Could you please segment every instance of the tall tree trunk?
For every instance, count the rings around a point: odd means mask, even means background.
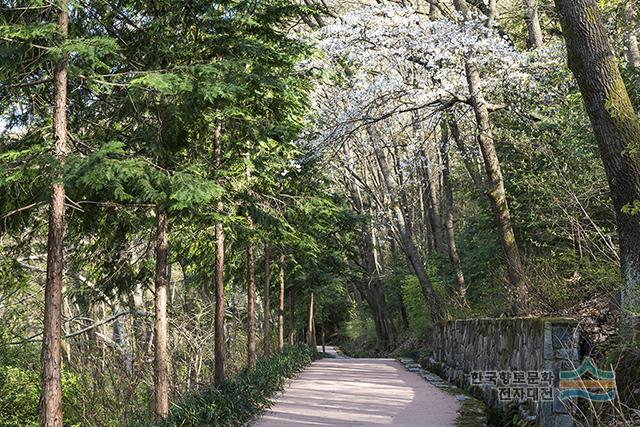
[[[453,0],[454,6],[455,9],[461,14],[462,14],[465,19],[467,19],[469,15],[469,9],[467,4],[467,0]]]
[[[425,256],[435,251],[435,242],[433,236],[433,226],[431,222],[430,212],[428,208],[429,203],[428,200],[428,189],[423,179],[417,179],[417,191],[419,196],[418,200],[420,213],[421,214],[420,219],[423,225],[420,230],[421,232],[420,237],[422,241],[426,242],[426,246],[423,252]],[[420,178],[425,176],[424,172],[420,166],[419,171]]]
[[[391,212],[397,237],[402,248],[420,283],[422,292],[428,305],[431,316],[434,320],[441,320],[444,316],[440,299],[433,289],[432,283],[427,274],[422,260],[416,248],[411,235],[411,231],[407,227],[403,212],[398,203],[398,192],[390,172],[384,148],[380,146],[380,142],[376,136],[372,135],[374,146],[374,151],[385,185],[392,200]]]
[[[279,261],[279,295],[278,318],[278,350],[281,354],[284,350],[284,321],[285,299],[285,255],[281,253]]]
[[[324,27],[325,23],[323,17],[316,11],[315,10],[312,14],[313,17],[316,22],[318,27]],[[318,5],[316,4],[311,0],[304,0],[304,2],[308,7],[313,8],[318,8]]]
[[[254,259],[254,246],[251,240],[248,244],[246,252],[247,272],[247,305],[248,327],[247,331],[248,335],[247,342],[247,365],[250,370],[255,369],[256,363],[256,322],[255,305],[256,301],[255,288]]]
[[[538,14],[538,8],[537,4],[538,0],[524,0],[524,15],[527,28],[527,47],[530,49],[537,49],[543,45],[543,37]]]
[[[47,267],[45,295],[43,342],[41,352],[42,371],[41,376],[41,403],[40,424],[44,427],[63,427],[61,378],[61,326],[62,292],[64,276],[64,261],[63,257],[64,245],[65,211],[65,190],[62,177],[58,179],[52,188],[48,225]],[[68,152],[67,139],[67,59],[65,55],[55,65],[53,78],[54,82],[53,118],[54,154],[60,168]],[[57,23],[59,35],[65,39],[68,34],[68,7],[67,0],[57,0],[58,10]]]
[[[157,226],[156,233],[156,260],[155,283],[155,317],[154,340],[154,374],[155,396],[155,414],[158,419],[166,419],[168,415],[169,374],[168,367],[167,336],[167,271],[168,241],[168,220],[166,212],[158,207],[156,213]]]
[[[627,38],[626,46],[627,50],[627,57],[629,65],[630,65],[636,68],[640,68],[640,49],[637,37],[633,34],[629,34]]]
[[[61,316],[63,271],[64,219],[64,208],[65,192],[63,184],[58,183],[53,186],[50,204],[49,220],[47,266],[47,281],[45,291],[44,324],[44,332],[41,356],[42,368],[42,393],[41,426],[62,426],[61,362]]]
[[[375,229],[373,224],[369,224],[370,246],[369,263],[373,263],[373,279],[370,285],[371,294],[375,302],[374,306],[378,317],[382,333],[381,342],[391,344],[395,341],[396,331],[394,323],[387,302],[383,284],[381,279],[381,275],[383,271],[382,260],[377,258],[377,242],[375,234]]]
[[[498,13],[497,6],[497,0],[488,0],[488,4],[487,25],[488,27],[493,28],[496,24],[497,17]]]
[[[507,264],[507,269],[512,293],[511,300],[514,313],[519,315],[526,314],[528,303],[528,298],[521,260],[511,221],[510,211],[508,206],[501,168],[495,147],[489,119],[489,114],[480,84],[480,75],[474,60],[467,60],[465,67],[469,90],[478,128],[478,141],[480,145],[488,178],[488,195],[495,214],[502,248]]]
[[[215,244],[216,248],[215,257],[215,296],[214,333],[214,380],[216,384],[220,384],[225,378],[225,364],[226,360],[225,339],[225,317],[224,272],[224,233],[223,224],[219,222],[215,224]],[[222,125],[218,120],[215,131],[214,138],[215,166],[219,169],[222,164],[222,154],[221,137]],[[217,203],[217,212],[221,214],[224,209],[223,201]]]
[[[317,342],[316,338],[317,334],[316,329],[316,323],[315,318],[316,320],[315,311],[314,314],[312,322],[312,340],[311,347],[315,350],[317,350]]]
[[[444,219],[445,233],[448,246],[449,257],[455,272],[459,299],[462,305],[466,305],[466,287],[460,259],[457,249],[455,239],[453,211],[453,190],[450,181],[449,144],[448,124],[445,122],[442,126],[442,137],[440,145],[440,156],[442,164],[442,178],[444,197]]]
[[[406,189],[406,182],[404,176],[402,165],[400,163],[400,157],[397,147],[393,147],[393,152],[390,151],[393,168],[392,168],[394,176],[397,177],[398,189],[398,199],[403,212],[407,227],[414,235],[414,223],[415,218],[413,218],[410,205],[408,199]],[[372,233],[372,243],[375,238]],[[373,267],[377,267],[376,262]],[[371,232],[373,233],[373,228],[371,228]],[[375,252],[375,244],[373,247]]]
[[[265,244],[264,253],[264,272],[263,305],[263,330],[264,336],[263,347],[264,355],[269,356],[271,352],[270,345],[271,332],[270,323],[270,254],[268,244]]]
[[[497,0],[453,0],[454,8],[462,14],[465,18],[469,16],[469,8],[467,4],[471,5],[478,9],[483,14],[487,17],[486,26],[490,28],[496,26],[497,12],[498,14],[497,5]]]
[[[434,175],[431,166],[431,159],[423,149],[422,152],[423,161],[422,163],[424,176],[423,178],[427,192],[427,209],[434,247],[438,253],[445,253],[442,236],[443,224],[442,226],[440,207],[438,201],[438,185],[439,177]]]
[[[362,299],[363,292],[361,291],[361,287],[354,283],[352,283],[352,291],[355,302],[358,309],[358,314],[360,322],[364,322],[367,317],[365,313],[364,306]]]
[[[429,4],[428,14],[430,19],[434,20],[437,19],[438,15],[438,10],[439,4],[438,0],[427,0]]]
[[[567,45],[568,63],[579,85],[594,131],[607,176],[616,213],[620,247],[621,266],[624,283],[621,297],[622,305],[621,334],[629,340],[638,339],[638,314],[640,310],[640,227],[639,215],[630,211],[632,207],[637,207],[640,199],[640,124],[619,71],[617,61],[609,43],[607,33],[595,0],[555,0]]]
[[[255,369],[257,357],[256,354],[256,318],[255,307],[256,301],[255,278],[254,251],[254,246],[251,234],[248,238],[246,253],[247,293],[247,365],[250,370]],[[251,168],[250,163],[251,159],[249,150],[245,155],[246,164],[245,169],[245,178],[250,192],[251,174]],[[249,213],[247,214],[248,228],[253,231],[253,221]]]
[[[635,9],[631,1],[626,6],[624,12],[624,20],[627,34],[626,39],[626,48],[627,58],[629,65],[636,68],[640,68],[640,49],[637,37],[635,34],[636,23],[635,14]]]
[[[381,281],[378,275],[371,277],[365,277],[361,286],[360,294],[364,295],[371,312],[373,319],[377,337],[380,343],[384,345],[388,345],[393,343],[395,339],[395,328],[389,311]]]
[[[129,294],[127,303],[129,310],[133,313],[132,320],[132,349],[135,356],[138,352],[142,352],[143,346],[147,332],[146,323],[143,319],[146,313],[146,308],[144,304],[144,295],[141,283],[137,283],[133,291]]]
[[[289,341],[290,345],[294,345],[295,343],[296,324],[295,317],[296,293],[294,286],[289,286],[289,299],[290,297],[289,306]]]
[[[314,309],[314,292],[311,292],[310,294],[308,314],[307,335],[307,345],[315,350],[316,348],[315,331],[314,322],[315,324]]]
[[[459,128],[457,123],[453,118],[449,117],[448,124],[451,131],[451,136],[453,139],[463,160],[465,167],[477,189],[481,190],[486,186],[478,164],[478,156],[474,153],[471,152],[461,137]]]
[[[508,206],[500,164],[497,155],[490,124],[489,113],[480,84],[480,74],[473,58],[465,58],[465,72],[478,130],[478,142],[480,146],[488,179],[488,189],[487,194],[492,205],[498,226],[498,230],[503,251],[507,264],[507,269],[511,290],[511,304],[513,313],[520,315],[527,313],[529,300],[523,276],[523,270],[519,252],[512,226],[510,211]],[[462,14],[464,19],[469,19],[468,10],[462,6],[463,0],[455,0],[454,4],[457,10]]]
[[[382,327],[379,310],[371,289],[370,289],[373,278],[364,276],[361,280],[354,283],[354,286],[357,291],[357,297],[356,299],[357,303],[363,306],[362,299],[364,298],[371,314],[374,325],[374,328],[377,339],[381,342],[385,342],[389,339],[385,337],[384,328]],[[364,309],[363,308],[360,313],[362,319],[366,318]]]
[[[402,288],[398,287],[399,293],[399,299],[400,311],[402,323],[402,324],[406,330],[410,327],[409,322],[408,315],[405,304],[403,300]]]
[[[376,247],[374,237],[374,228],[370,221],[363,225],[362,232],[362,255],[364,262],[365,276],[359,286],[362,288],[361,293],[365,296],[373,317],[377,337],[382,343],[389,344],[395,340],[395,328],[387,305],[383,287],[380,278],[380,273],[376,256]],[[369,209],[371,204],[369,198],[363,199],[361,192],[352,181],[347,183],[353,206],[357,212],[364,215]],[[349,159],[351,157],[349,147],[345,145],[345,153]],[[349,167],[354,168],[353,163]]]
[[[383,286],[376,263],[376,251],[373,228],[372,224],[366,223],[363,235],[364,245],[364,258],[368,276],[364,278],[365,296],[372,313],[378,337],[381,343],[386,344],[392,344],[395,340],[395,329],[386,300]]]

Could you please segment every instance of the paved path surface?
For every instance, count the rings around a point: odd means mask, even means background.
[[[269,412],[265,413],[253,426],[257,427],[330,426],[398,426],[443,427],[455,425],[455,421],[459,404],[455,397],[444,392],[425,381],[420,375],[408,372],[398,361],[391,359],[357,359],[342,358],[317,360],[286,388]],[[327,346],[327,353],[335,353],[334,349]]]

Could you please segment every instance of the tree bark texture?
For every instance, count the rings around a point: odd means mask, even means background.
[[[365,297],[371,310],[378,337],[382,344],[392,344],[395,340],[395,327],[385,297],[382,281],[376,267],[375,250],[372,227],[370,223],[366,224],[363,236],[364,242],[364,249],[365,265],[367,269],[364,280],[365,292]]]
[[[431,165],[431,158],[423,150],[422,155],[424,159],[422,163],[424,176],[423,179],[427,194],[427,209],[430,227],[432,232],[432,237],[434,249],[439,253],[444,253],[445,251],[443,243],[443,227],[441,219],[442,219],[439,205],[438,188],[439,177],[437,172],[433,171]]]
[[[279,294],[278,317],[278,351],[282,353],[284,350],[284,327],[285,293],[285,255],[281,253],[279,261],[279,273],[278,277],[279,281]]]
[[[535,49],[541,47],[543,44],[543,36],[538,14],[538,6],[537,4],[538,0],[524,0],[524,17],[527,29],[527,47],[530,49]]]
[[[395,340],[395,329],[386,300],[376,261],[376,250],[373,233],[373,225],[369,220],[362,226],[362,242],[361,253],[364,260],[364,269],[365,276],[359,285],[362,294],[364,295],[373,317],[377,337],[382,343],[389,344]],[[353,182],[349,182],[347,185],[355,210],[364,215],[371,205],[367,198],[365,201]],[[352,157],[347,147],[345,147],[347,156]]]
[[[254,370],[256,365],[257,358],[256,353],[256,315],[255,310],[256,300],[254,252],[254,244],[249,235],[246,254],[247,307],[247,365],[250,370]],[[247,185],[250,186],[251,178],[251,169],[250,164],[251,156],[248,150],[245,155],[246,160],[245,175]],[[252,231],[254,227],[252,217],[247,213],[248,228]]]
[[[488,180],[488,189],[487,193],[495,214],[501,244],[507,265],[507,270],[512,293],[511,298],[513,314],[520,315],[526,314],[528,305],[528,298],[521,260],[511,221],[511,216],[506,197],[502,173],[494,142],[490,123],[488,109],[480,85],[480,74],[474,60],[466,60],[465,69],[469,90],[478,128],[478,140],[482,153]]]
[[[621,334],[628,339],[638,339],[638,317],[640,310],[640,217],[628,209],[639,204],[640,198],[640,124],[621,76],[616,58],[609,43],[607,33],[595,0],[555,0],[567,46],[569,66],[576,78],[592,124],[608,180],[616,213],[620,247],[621,270],[623,275]]]
[[[461,136],[458,124],[454,119],[450,118],[448,120],[449,128],[451,132],[451,136],[455,143],[458,150],[459,151],[466,169],[476,188],[482,190],[486,185],[478,165],[478,156],[470,151],[468,146],[466,145]]]
[[[456,247],[454,226],[453,203],[453,189],[450,181],[449,140],[448,126],[446,122],[442,126],[442,136],[439,147],[442,166],[442,182],[444,197],[444,222],[445,234],[447,242],[449,258],[455,273],[459,299],[462,305],[466,305],[466,288],[464,276],[461,266],[461,261]]]
[[[167,281],[168,233],[168,219],[165,211],[159,208],[156,211],[156,258],[155,281],[155,314],[154,337],[154,376],[155,398],[155,413],[157,418],[163,420],[167,418],[169,409],[169,377],[167,343]]]
[[[314,292],[311,292],[309,299],[308,319],[307,330],[307,345],[312,348],[316,350],[315,327],[314,302]]]
[[[625,6],[624,15],[624,21],[627,33],[626,38],[626,51],[628,63],[631,67],[640,68],[640,49],[637,37],[635,33],[636,22],[635,15],[635,9],[632,3],[630,2]]]
[[[269,356],[271,352],[270,343],[271,334],[270,315],[270,254],[268,245],[265,243],[264,255],[263,300],[263,335],[264,333],[263,347],[264,355]]]
[[[488,0],[487,26],[491,28],[495,26],[498,15],[497,2],[497,0]]]
[[[500,164],[497,156],[490,124],[489,113],[480,84],[480,73],[472,57],[465,60],[465,72],[478,130],[478,142],[480,146],[488,179],[487,185],[488,189],[487,194],[492,205],[498,226],[499,237],[507,265],[507,269],[511,291],[511,302],[513,314],[521,315],[527,313],[528,301],[526,286],[524,281],[522,264],[511,222],[511,218],[506,196]],[[454,6],[464,19],[469,19],[469,14],[463,0],[454,0]]]
[[[226,351],[225,346],[225,300],[224,277],[224,231],[223,224],[219,222],[215,224],[215,276],[214,280],[215,284],[215,302],[214,325],[214,383],[219,384],[224,380],[225,376]],[[218,121],[214,135],[214,144],[215,164],[218,169],[222,164],[222,155],[221,136],[222,126],[220,121]],[[217,205],[217,213],[222,214],[224,207],[223,203],[221,200]]]
[[[48,427],[62,427],[61,356],[61,336],[62,286],[64,274],[63,254],[64,236],[64,206],[65,192],[62,184],[54,184],[51,197],[49,219],[47,267],[47,281],[45,289],[44,330],[41,355],[42,369],[41,379],[42,389],[41,425]]]
[[[374,148],[375,154],[385,186],[392,200],[392,216],[394,225],[399,242],[420,283],[421,290],[429,307],[430,314],[433,320],[441,320],[444,316],[440,299],[433,289],[432,283],[427,274],[422,260],[413,241],[411,233],[406,224],[403,212],[398,202],[398,192],[390,172],[387,158],[384,152],[384,148],[379,145],[379,141],[374,140]]]
[[[64,275],[64,267],[65,189],[61,177],[59,181],[54,183],[51,194],[48,225],[47,263],[45,293],[43,342],[41,352],[42,371],[41,376],[41,398],[40,425],[44,427],[63,427],[61,376],[61,336],[62,294]],[[68,151],[67,138],[67,59],[65,55],[54,66],[53,132],[54,140],[54,156],[60,168],[63,164]],[[68,7],[67,0],[60,0],[56,3],[58,8],[57,23],[58,31],[63,39],[68,36]]]
[[[249,242],[246,252],[247,272],[247,314],[248,318],[247,323],[247,331],[248,335],[247,340],[247,365],[250,370],[255,369],[257,357],[256,356],[256,319],[255,306],[256,300],[255,283],[254,260],[254,246],[252,242]]]
[[[295,314],[296,296],[296,292],[294,287],[290,286],[289,291],[289,299],[290,297],[289,306],[289,341],[290,345],[295,345],[296,323]]]

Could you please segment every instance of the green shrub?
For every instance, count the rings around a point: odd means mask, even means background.
[[[409,328],[413,336],[420,339],[426,337],[431,324],[429,311],[420,287],[419,281],[415,275],[407,275],[401,280],[402,299],[406,308],[409,324]]]
[[[33,370],[28,371],[12,366],[0,367],[0,425],[5,426],[38,426],[39,378],[38,372]]]
[[[380,357],[385,353],[376,347],[375,343],[371,341],[366,341],[361,339],[359,340],[346,340],[340,343],[340,350],[346,355],[352,358],[373,358]]]
[[[26,369],[15,366],[0,366],[0,427],[25,427],[38,425],[40,389],[40,374],[39,369]],[[68,372],[63,372],[62,382],[63,398],[63,412],[67,415],[66,422],[69,426],[78,425],[73,418],[68,416],[66,409],[72,401],[77,392],[78,376]]]
[[[344,325],[344,337],[349,341],[356,341],[369,343],[373,345],[377,342],[373,320],[368,313],[364,313],[364,310],[359,310],[355,302],[349,307],[349,320],[346,321]]]
[[[200,391],[181,401],[174,404],[170,411],[169,419],[163,425],[172,426],[235,426],[246,425],[249,420],[268,406],[273,395],[284,387],[286,380],[294,376],[310,363],[317,355],[313,350],[302,346],[290,346],[281,354],[277,354],[271,357],[258,359],[255,371],[244,370],[234,376],[229,378],[217,387],[213,386]]]

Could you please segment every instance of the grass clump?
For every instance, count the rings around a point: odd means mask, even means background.
[[[237,426],[246,425],[248,421],[270,405],[272,398],[278,390],[282,390],[287,380],[301,371],[319,355],[311,349],[303,346],[287,346],[283,353],[259,359],[255,371],[244,370],[226,380],[218,386],[211,386],[197,392],[181,401],[173,404],[167,421],[157,426]],[[143,424],[148,426],[153,425],[149,423]]]

